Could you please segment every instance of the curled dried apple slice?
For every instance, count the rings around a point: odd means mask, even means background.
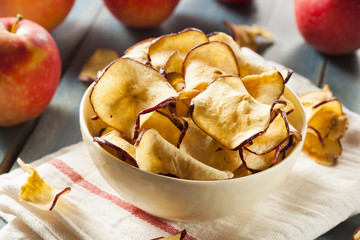
[[[20,166],[31,175],[28,178],[26,183],[21,187],[21,191],[18,196],[20,200],[28,203],[34,206],[43,210],[47,210],[51,211],[55,206],[60,196],[70,192],[72,188],[67,187],[62,190],[57,189],[52,186],[48,184],[42,179],[38,173],[35,168],[28,164],[25,164],[19,157],[17,161]]]
[[[189,126],[179,149],[198,160],[210,166],[220,170],[227,170],[231,172],[238,168],[241,164],[241,160],[237,152],[238,151],[233,151],[226,148],[214,139],[205,133],[194,124],[191,118],[186,118]]]
[[[360,240],[360,227],[358,227],[353,234],[353,240]]]
[[[259,63],[249,58],[242,52],[240,47],[234,40],[231,36],[225,33],[221,32],[217,32],[208,37],[210,41],[220,41],[225,43],[229,45],[233,51],[236,57],[239,66],[240,76],[243,77],[249,75],[257,74],[261,74],[261,73],[273,70],[274,69],[270,67]]]
[[[242,78],[244,85],[251,96],[255,98],[258,101],[265,104],[272,104],[276,100],[280,98],[284,91],[285,87],[285,83],[287,80],[283,78],[283,76],[280,72],[276,71],[271,71],[269,72],[265,72],[259,75],[249,75]],[[290,77],[285,73],[288,79]],[[288,71],[286,68],[284,71]]]
[[[260,36],[271,43],[275,40],[274,36],[268,31],[265,29],[257,25],[250,26],[238,24],[232,24],[232,23],[228,21],[224,21],[224,25],[230,29],[232,33],[232,35],[235,41],[242,47],[247,47],[251,49],[256,52],[258,48],[258,45],[256,41],[256,37]]]
[[[117,51],[110,49],[97,49],[94,53],[87,61],[83,66],[79,74],[78,79],[82,81],[94,81],[97,79],[99,71],[103,70],[110,63],[118,58],[119,58],[119,54]]]
[[[202,92],[192,99],[192,104],[190,107],[191,116],[195,124],[201,129],[229,149],[236,149],[249,142],[264,132],[268,126],[270,122],[274,106],[274,104],[270,105],[263,104],[255,100],[247,91],[239,77],[233,76],[222,76],[218,78]]]
[[[185,229],[180,232],[174,235],[173,235],[166,237],[161,237],[153,239],[151,240],[184,240],[187,234],[186,229]]]
[[[95,112],[104,123],[120,131],[126,139],[133,139],[134,133],[135,123],[139,112],[143,110],[151,107],[170,97],[178,95],[166,79],[156,70],[148,66],[134,60],[126,58],[120,58],[107,68],[107,69],[95,84],[91,92],[90,99],[91,104]]]
[[[222,42],[216,41],[204,43],[193,48],[186,56],[183,62],[183,73],[185,81],[185,90],[191,90],[193,89],[202,91],[204,89],[216,78],[221,75],[239,75],[239,70],[237,62],[234,53],[228,45]]]
[[[111,129],[107,130],[106,129],[99,139],[98,137],[94,138],[94,141],[100,143],[106,151],[107,151],[118,158],[122,160],[128,164],[135,166],[137,165],[135,160],[136,154],[135,146],[124,139],[120,132],[118,130],[114,129],[110,130]]]
[[[136,150],[136,158],[140,169],[154,173],[171,174],[183,179],[198,180],[214,180],[229,179],[234,175],[231,172],[218,170],[200,162],[171,144],[163,138],[161,136],[155,129],[144,129],[138,139]]]
[[[272,151],[276,148],[288,138],[290,133],[290,129],[287,118],[285,112],[280,110],[280,112],[271,122],[265,133],[256,138],[246,145],[247,150],[259,155],[265,154]]]
[[[148,53],[149,48],[152,42],[155,38],[148,38],[150,39],[146,39],[135,44],[129,48],[124,52],[124,58],[130,58],[140,62],[144,64],[149,65],[150,63],[150,61]]]
[[[159,70],[174,50],[178,51],[180,57],[183,59],[188,52],[194,47],[198,45],[208,41],[206,34],[199,30],[194,28],[190,28],[182,31],[178,33],[165,35],[160,37],[153,42],[150,47],[148,53],[151,60],[152,66]]]
[[[239,150],[240,154],[239,154],[246,168],[253,173],[255,173],[266,169],[272,166],[277,160],[279,155],[279,151],[276,149],[272,151],[262,155],[255,154],[249,151],[245,148],[243,148]]]
[[[323,165],[330,166],[335,165],[338,158],[341,154],[342,150],[340,142],[338,139],[334,140],[328,138],[324,140],[319,133],[314,129],[310,127],[307,131],[306,138],[304,145],[304,151],[308,153],[311,158],[316,162]]]
[[[184,79],[182,75],[182,68],[183,58],[180,57],[178,50],[175,50],[169,57],[161,68],[160,73],[164,75],[177,92],[179,92],[184,89],[185,85]]]

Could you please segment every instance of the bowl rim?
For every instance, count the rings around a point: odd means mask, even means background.
[[[254,178],[258,178],[263,175],[267,175],[274,171],[278,168],[287,163],[283,160],[277,164],[259,172],[250,175],[234,178],[229,179],[213,180],[194,180],[177,178],[160,174],[149,172],[128,164],[117,158],[108,152],[98,143],[93,141],[93,137],[89,130],[84,114],[85,104],[87,100],[89,107],[93,108],[90,102],[90,95],[93,87],[96,83],[96,80],[85,91],[80,103],[79,114],[80,126],[82,130],[96,148],[110,156],[112,160],[116,161],[125,166],[123,167],[128,167],[136,171],[139,171],[152,177],[157,177],[165,179],[168,181],[175,182],[191,183],[199,185],[204,184],[218,184],[239,182],[244,181],[248,181]],[[305,112],[304,107],[301,102],[299,98],[294,91],[287,86],[284,87],[295,97],[301,108],[302,115],[304,116],[303,129],[298,131],[302,134],[302,139],[294,148],[291,152],[285,159],[290,157],[297,151],[301,151],[304,144],[306,133],[307,128],[307,124]]]

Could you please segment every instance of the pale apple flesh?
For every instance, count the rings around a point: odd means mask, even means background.
[[[136,158],[140,169],[154,173],[167,174],[171,174],[181,178],[192,180],[212,180],[229,179],[234,175],[228,171],[221,171],[202,163],[183,152],[168,142],[154,129],[148,129],[143,131],[138,140],[136,150]]]

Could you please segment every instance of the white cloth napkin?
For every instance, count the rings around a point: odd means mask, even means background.
[[[348,132],[342,140],[343,152],[336,166],[332,167],[321,166],[312,161],[309,157],[302,153],[290,174],[277,190],[256,205],[239,215],[207,222],[189,223],[171,221],[160,219],[143,212],[125,201],[105,182],[95,167],[83,142],[64,148],[57,152],[32,163],[44,180],[50,184],[60,189],[69,186],[73,189],[70,193],[62,196],[53,211],[45,211],[37,209],[26,203],[19,201],[17,195],[21,185],[26,182],[28,174],[21,169],[17,169],[9,173],[0,176],[0,216],[9,223],[0,232],[0,239],[149,239],[174,234],[186,228],[188,235],[186,239],[302,239],[313,239],[322,234],[353,215],[360,213],[360,138],[360,116],[345,109],[349,119],[349,125]],[[287,85],[300,94],[315,88],[307,79],[295,74]],[[257,57],[250,52],[245,50],[246,54]]]

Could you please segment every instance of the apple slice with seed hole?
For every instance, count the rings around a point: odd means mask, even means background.
[[[154,129],[144,129],[141,133],[136,144],[136,157],[139,168],[149,172],[165,174],[171,174],[183,179],[198,180],[213,180],[228,179],[234,176],[232,173],[227,171],[221,171],[206,165],[186,154],[167,141]]]
[[[275,104],[269,105],[263,104],[255,100],[247,91],[239,77],[233,76],[222,76],[218,78],[202,92],[192,99],[192,103],[190,107],[191,116],[195,124],[201,129],[229,149],[236,149],[247,143],[263,133],[269,125]]]
[[[123,58],[130,58],[138,61],[144,64],[149,65],[150,63],[150,61],[148,53],[149,48],[152,42],[155,38],[148,38],[150,39],[146,39],[135,44],[129,48],[124,52],[124,54]]]
[[[183,62],[183,74],[185,81],[185,90],[202,90],[206,88],[216,78],[221,75],[239,75],[239,70],[237,62],[234,53],[228,45],[222,42],[216,41],[212,41],[197,46],[192,49],[186,56]]]
[[[205,164],[220,170],[227,170],[231,172],[238,168],[241,164],[241,160],[239,156],[237,151],[229,150],[219,143],[216,140],[205,133],[194,124],[191,118],[185,118],[189,125],[188,129],[180,146],[180,149],[189,155]]]
[[[243,77],[249,75],[257,74],[261,74],[261,73],[274,70],[273,68],[265,65],[260,64],[257,62],[249,58],[242,52],[240,47],[234,40],[231,36],[225,33],[221,32],[216,32],[209,36],[208,37],[210,41],[220,41],[225,43],[229,45],[233,51],[236,57],[238,64],[240,72],[240,76]]]
[[[134,134],[135,122],[140,111],[151,107],[170,97],[178,95],[169,83],[159,72],[152,68],[137,61],[127,58],[120,58],[107,68],[107,69],[96,83],[93,88],[90,95],[90,102],[95,112],[104,123],[120,131],[126,139],[133,139]]]
[[[183,59],[188,52],[194,47],[198,45],[209,41],[206,34],[199,30],[194,28],[190,28],[182,31],[178,33],[172,34],[164,35],[156,39],[151,45],[148,52],[153,67],[159,70],[174,50],[178,50],[179,56]]]

